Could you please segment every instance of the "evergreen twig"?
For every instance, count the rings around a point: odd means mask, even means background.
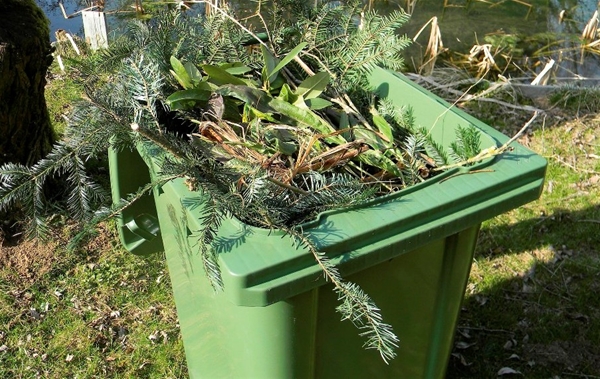
[[[502,154],[507,151],[511,149],[510,145],[524,133],[531,125],[538,116],[540,114],[536,111],[531,118],[524,125],[511,139],[499,147],[493,146],[489,148],[483,150],[477,154],[477,155],[456,163],[440,167],[434,168],[434,171],[444,171],[455,168],[461,167],[482,161],[483,160],[497,156]]]
[[[379,309],[372,300],[357,284],[349,282],[343,280],[338,269],[323,252],[318,249],[310,239],[301,229],[283,228],[285,232],[295,239],[298,245],[309,250],[320,267],[326,280],[332,283],[341,305],[336,308],[342,315],[342,320],[349,320],[362,331],[361,336],[367,337],[364,347],[375,349],[379,352],[384,362],[387,363],[396,357],[395,350],[398,346],[399,341],[389,324],[383,323]]]

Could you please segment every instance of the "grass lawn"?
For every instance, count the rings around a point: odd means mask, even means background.
[[[47,244],[22,242],[14,246],[6,243],[1,247],[0,293],[0,378],[181,378],[186,377],[186,367],[169,280],[163,257],[159,255],[142,259],[125,251],[120,247],[112,224],[102,226],[98,236],[77,251],[69,252],[64,249],[69,237],[68,225]]]
[[[448,378],[495,378],[499,374],[532,378],[600,378],[600,174],[600,115],[587,115],[560,119],[552,115],[519,141],[549,160],[547,180],[541,199],[483,224],[456,336],[455,348],[449,362]],[[167,269],[162,254],[144,258],[127,253],[119,244],[113,223],[104,224],[96,237],[75,251],[68,251],[65,247],[73,232],[69,221],[57,217],[57,228],[50,242],[42,243],[0,238],[0,378],[185,378],[187,373]],[[49,86],[48,95],[53,121],[62,122],[77,89],[57,75]]]
[[[600,378],[600,236],[600,115],[590,114],[584,117],[560,121],[550,126],[538,126],[533,133],[520,140],[546,159],[549,163],[545,187],[540,199],[515,210],[485,222],[482,228],[456,336],[455,347],[449,363],[448,378],[492,378],[503,372],[527,378]]]

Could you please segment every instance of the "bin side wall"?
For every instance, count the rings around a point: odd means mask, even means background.
[[[170,219],[171,223],[162,223],[162,230],[167,259],[191,378],[362,378],[370,376],[381,378],[411,377],[430,378],[443,378],[452,344],[455,326],[468,276],[479,226],[469,228],[457,234],[436,240],[393,259],[352,275],[348,279],[361,285],[382,310],[384,321],[390,323],[400,338],[398,357],[388,365],[384,364],[376,351],[365,351],[362,346],[364,340],[358,336],[359,331],[349,322],[341,322],[339,314],[334,311],[339,301],[329,284],[265,307],[251,307],[235,305],[222,293],[214,293],[207,281],[193,241],[185,227],[179,221],[183,216],[181,205],[164,196],[158,196],[159,217]]]
[[[112,147],[109,151],[109,160],[112,200],[114,204],[118,204],[122,199],[126,199],[130,194],[135,193],[142,187],[151,182],[151,176],[148,167],[141,157],[138,151],[125,150],[119,151]],[[159,235],[149,240],[134,233],[125,225],[134,218],[144,214],[148,214],[156,219],[157,216],[154,195],[149,193],[142,196],[121,212],[117,219],[120,239],[124,247],[129,251],[138,255],[147,255],[158,252],[163,250],[162,240]]]
[[[340,322],[339,314],[335,313],[336,296],[324,286],[320,292],[317,337],[316,378],[443,378],[453,343],[453,336],[470,270],[479,225],[443,239],[439,239],[389,261],[352,275],[348,279],[357,283],[369,294],[381,309],[384,321],[391,324],[400,340],[397,358],[386,365],[375,350],[365,351],[362,347],[363,340],[350,322]]]
[[[157,196],[157,207],[160,219],[169,219],[170,223],[161,223],[165,251],[187,360],[190,378],[311,378],[313,371],[315,330],[317,321],[316,313],[318,288],[265,307],[248,307],[236,305],[230,302],[223,292],[215,293],[206,278],[195,242],[181,221],[183,214],[181,206],[164,195]]]

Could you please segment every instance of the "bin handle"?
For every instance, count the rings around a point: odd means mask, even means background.
[[[143,195],[125,208],[117,218],[119,237],[124,247],[129,251],[137,255],[147,255],[164,250],[162,241],[154,196],[153,192]],[[118,149],[112,146],[109,150],[109,164],[111,184],[112,200],[116,205],[129,195],[136,192],[142,187],[151,182],[151,175],[148,167],[136,149]]]
[[[144,213],[137,216],[131,219],[124,224],[131,232],[144,239],[148,241],[152,240],[158,236],[160,231],[159,223],[157,218],[149,214]]]

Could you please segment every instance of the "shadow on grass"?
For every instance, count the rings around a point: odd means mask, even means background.
[[[576,211],[560,208],[552,209],[550,213],[544,213],[532,218],[515,223],[498,223],[482,229],[479,238],[477,251],[479,255],[487,256],[518,253],[529,251],[551,246],[557,249],[564,246],[581,250],[589,250],[598,252],[600,244],[600,202],[585,209]],[[578,246],[572,246],[574,242]]]
[[[509,368],[520,373],[506,376],[511,377],[540,378],[600,377],[600,223],[600,206],[596,204],[577,211],[555,208],[552,213],[514,223],[503,223],[502,219],[491,221],[481,231],[471,278],[459,320],[455,340],[455,347],[448,366],[447,378],[495,378],[502,369],[510,373]]]

